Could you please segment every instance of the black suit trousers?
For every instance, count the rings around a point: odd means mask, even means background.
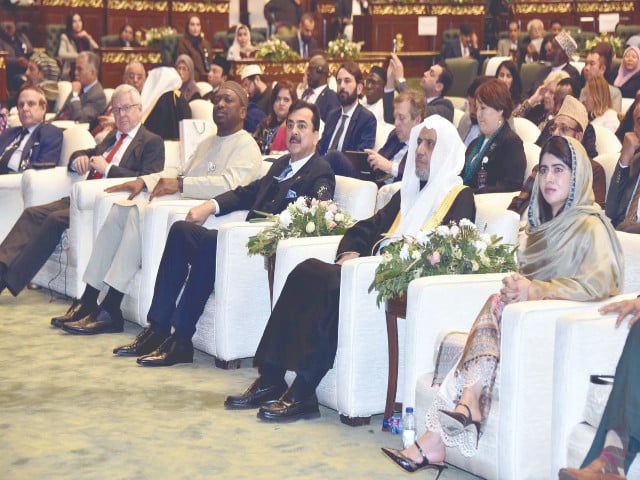
[[[63,233],[69,226],[69,218],[70,196],[47,204],[26,208],[20,217],[0,246],[0,264],[4,264],[4,281],[11,293],[16,297],[41,268],[52,253],[59,242]]]
[[[188,343],[195,332],[196,324],[203,311],[207,301],[213,290],[215,279],[217,243],[218,230],[209,230],[201,226],[181,220],[172,225],[167,240],[157,275],[152,303],[147,317],[153,331],[163,335],[169,334],[173,324],[177,338]],[[184,290],[178,303],[178,298],[184,284]]]

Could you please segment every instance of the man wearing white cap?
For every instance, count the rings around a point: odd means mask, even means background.
[[[555,36],[552,42],[552,52],[549,59],[551,63],[551,71],[562,70],[566,72],[582,86],[582,80],[579,71],[569,63],[570,58],[577,49],[577,45],[575,41],[568,32],[563,30],[559,34]]]
[[[244,68],[241,73],[241,80],[243,88],[244,88],[249,96],[249,101],[256,104],[267,116],[270,112],[271,108],[270,101],[272,91],[271,86],[267,85],[263,80],[263,73],[261,68],[258,65],[252,64],[245,67]]]

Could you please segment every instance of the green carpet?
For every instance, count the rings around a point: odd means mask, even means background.
[[[353,428],[341,424],[335,411],[321,407],[322,418],[283,425],[266,424],[256,420],[255,411],[226,412],[222,406],[226,395],[243,391],[257,375],[252,368],[224,371],[215,367],[212,357],[197,351],[194,364],[167,368],[145,368],[137,366],[134,358],[116,358],[111,355],[112,348],[130,341],[139,330],[137,325],[127,322],[124,333],[82,337],[69,335],[49,325],[50,317],[63,313],[70,303],[67,299],[51,299],[46,291],[24,291],[17,299],[4,292],[0,295],[0,358],[3,364],[0,379],[0,478],[5,479],[261,479],[344,479],[410,478],[380,453],[380,446],[400,447],[400,437],[380,431],[381,416],[374,417],[370,426]],[[449,467],[440,478],[445,480],[477,478]],[[434,478],[431,471],[416,474],[415,478]]]

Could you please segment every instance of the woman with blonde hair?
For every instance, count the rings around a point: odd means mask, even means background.
[[[620,123],[617,112],[613,108],[608,82],[602,77],[588,79],[584,91],[584,103],[590,118],[592,125],[605,127],[615,133]]]
[[[555,106],[554,99],[555,91],[558,83],[565,78],[570,78],[568,73],[560,70],[549,73],[541,85],[536,90],[532,96],[522,102],[519,107],[514,110],[512,116],[515,117],[525,117],[537,125],[542,130],[553,115]]]

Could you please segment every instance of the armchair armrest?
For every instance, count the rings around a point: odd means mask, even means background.
[[[43,170],[27,169],[22,175],[22,191],[25,207],[37,205],[45,204],[70,195],[72,185],[76,182],[84,180],[82,177],[74,173],[68,172],[66,167],[56,167],[51,169]]]
[[[335,257],[338,245],[342,237],[340,234],[335,236],[293,238],[280,241],[277,248],[273,290],[273,303],[275,304],[280,295],[289,274],[298,264],[307,259],[312,258],[316,258],[323,261],[332,262]]]
[[[573,427],[584,420],[583,413],[589,385],[589,377],[593,374],[613,374],[629,331],[626,322],[616,329],[615,324],[616,314],[602,315],[595,310],[569,314],[560,318],[557,325],[554,358],[552,424],[552,452],[551,473],[557,472],[559,468],[568,466],[569,436]],[[621,295],[606,302],[635,298],[635,295]]]
[[[22,174],[0,175],[0,205],[2,205],[2,211],[3,221],[0,225],[0,242],[4,239],[21,214],[24,208],[24,203],[21,189],[22,181]]]

